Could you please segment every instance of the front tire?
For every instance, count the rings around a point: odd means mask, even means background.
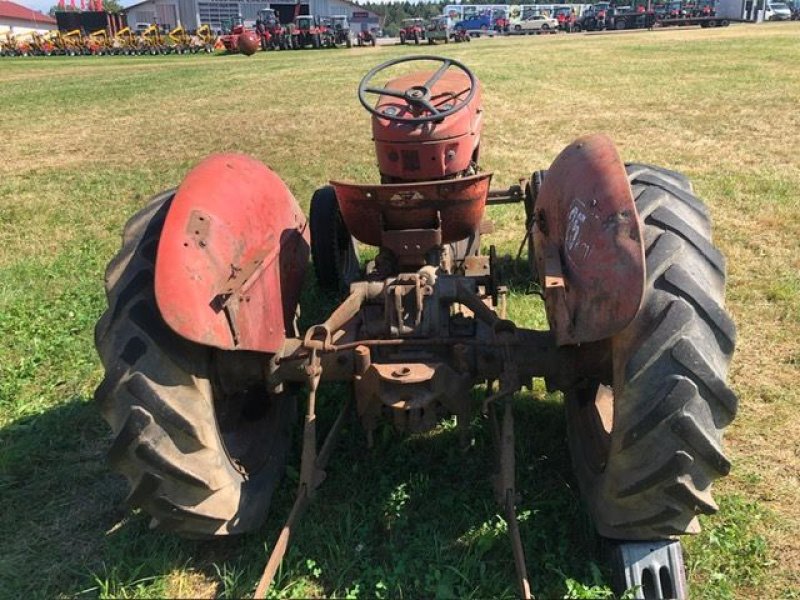
[[[614,379],[610,388],[595,380],[566,394],[568,437],[575,471],[586,505],[601,536],[617,539],[656,539],[700,531],[697,514],[712,514],[718,509],[710,493],[712,481],[728,473],[731,465],[721,449],[722,432],[736,414],[738,400],[725,381],[735,342],[735,326],[724,309],[725,275],[724,258],[712,244],[708,211],[693,193],[689,181],[677,173],[641,165],[629,165],[628,172],[644,234],[647,277],[642,307],[630,325],[611,340]]]
[[[312,259],[317,279],[322,288],[348,294],[350,284],[360,278],[360,261],[356,241],[350,234],[342,218],[334,188],[329,185],[315,191],[311,199],[309,221],[311,233],[311,249]]]
[[[191,538],[243,533],[259,526],[265,518],[273,492],[284,469],[296,407],[287,394],[268,395],[263,385],[264,354],[223,352],[188,341],[172,331],[161,318],[154,296],[155,251],[174,192],[167,192],[155,197],[150,204],[129,220],[124,231],[122,249],[105,271],[108,307],[95,328],[95,343],[106,373],[95,394],[101,413],[112,429],[115,438],[107,455],[113,468],[127,477],[132,488],[126,502],[152,515],[151,526],[173,531]]]

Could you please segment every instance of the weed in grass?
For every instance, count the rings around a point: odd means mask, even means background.
[[[686,567],[690,577],[707,582],[708,586],[697,586],[692,595],[698,598],[717,598],[726,599],[736,597],[736,589],[759,590],[773,561],[769,555],[766,539],[758,532],[765,517],[764,510],[755,503],[736,495],[721,497],[719,514],[703,519],[703,530],[701,534],[687,543]]]

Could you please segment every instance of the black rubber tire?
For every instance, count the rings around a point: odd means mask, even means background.
[[[288,394],[268,396],[262,387],[249,416],[237,410],[244,405],[248,382],[220,375],[227,359],[243,372],[245,362],[260,362],[263,369],[264,354],[223,352],[188,341],[174,333],[161,318],[154,298],[154,268],[156,249],[173,190],[156,196],[147,206],[129,220],[124,229],[122,249],[109,264],[105,276],[108,308],[95,327],[95,343],[106,372],[94,396],[115,437],[108,454],[111,466],[126,476],[132,488],[126,502],[152,515],[151,527],[173,531],[190,538],[242,533],[258,527],[265,519],[271,498],[284,470],[296,408]],[[257,440],[256,446],[248,446],[246,440]],[[242,442],[236,448],[231,441]]]
[[[678,173],[645,165],[628,165],[628,173],[644,233],[647,279],[641,309],[631,324],[610,342],[613,359],[613,423],[603,427],[601,415],[602,395],[598,380],[565,394],[569,440],[574,468],[585,502],[600,535],[616,539],[660,539],[700,531],[697,515],[718,510],[710,492],[712,481],[728,473],[731,465],[721,449],[722,431],[736,415],[738,400],[726,383],[727,368],[735,347],[735,325],[724,310],[725,264],[723,256],[712,244],[708,211],[693,193],[691,183]]]
[[[311,236],[311,250],[312,260],[319,285],[325,289],[347,293],[351,283],[360,277],[360,264],[357,243],[346,228],[340,212],[334,188],[329,185],[316,190],[311,198],[309,220]]]

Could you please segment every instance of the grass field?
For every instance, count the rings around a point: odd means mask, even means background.
[[[291,483],[277,494],[268,523],[257,534],[216,543],[184,541],[148,530],[146,515],[124,511],[125,484],[104,462],[111,435],[90,399],[102,373],[92,343],[92,329],[104,306],[102,270],[118,248],[122,224],[153,193],[175,184],[198,159],[214,151],[246,151],[267,163],[281,175],[306,209],[312,190],[330,178],[373,181],[375,173],[368,118],[354,97],[358,80],[372,65],[415,49],[389,48],[228,56],[0,60],[0,470],[0,597],[239,597],[251,592],[294,497]],[[741,400],[740,413],[725,438],[734,471],[715,488],[721,512],[703,520],[704,532],[684,545],[693,598],[800,598],[800,391],[800,23],[714,30],[490,40],[437,49],[468,64],[483,82],[486,114],[482,151],[483,164],[502,186],[549,164],[561,148],[580,134],[604,130],[617,141],[625,160],[655,163],[688,173],[715,219],[715,240],[728,259],[728,305],[740,333],[730,379]],[[349,427],[329,469],[329,477],[302,524],[272,595],[363,597],[493,597],[514,595],[514,570],[504,522],[497,517],[487,473],[490,460],[486,431],[476,422],[474,451],[462,456],[448,422],[431,435],[404,440],[388,434],[368,453],[360,429]],[[534,592],[540,597],[603,597],[608,579],[570,472],[559,399],[540,393],[519,398],[522,530]],[[501,251],[513,252],[524,230],[522,208],[491,209]],[[525,325],[542,324],[542,315],[529,295],[512,296],[512,315]],[[332,406],[341,389],[323,397]]]

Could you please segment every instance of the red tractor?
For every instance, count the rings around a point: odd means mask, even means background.
[[[370,45],[374,47],[376,46],[376,39],[377,41],[376,32],[372,29],[363,29],[358,32],[356,39],[357,46],[363,46]]]
[[[311,47],[316,49],[330,45],[331,34],[328,27],[316,16],[310,15],[302,15],[296,17],[292,31],[292,47],[295,49],[301,49]]]
[[[558,29],[570,33],[574,31],[577,18],[574,10],[570,7],[560,7],[555,10],[554,16],[558,23]]]
[[[424,19],[420,18],[409,18],[402,21],[402,27],[399,32],[399,39],[401,44],[405,44],[412,41],[417,45],[422,41],[426,39],[426,31]]]
[[[256,22],[256,31],[259,37],[262,50],[283,50],[292,48],[292,37],[288,29],[281,24],[278,15],[274,9],[261,9],[258,14],[258,18]]]
[[[231,23],[226,29],[226,33],[220,36],[219,39],[228,53],[240,53],[249,56],[253,55],[258,49],[260,45],[259,35],[254,31],[247,29],[240,18]]]
[[[445,415],[455,415],[458,443],[470,447],[474,415],[486,414],[496,445],[495,495],[508,524],[521,597],[531,597],[515,509],[521,500],[515,486],[514,395],[540,376],[550,391],[563,391],[568,441],[577,481],[598,533],[610,541],[623,587],[643,585],[645,597],[662,589],[684,598],[679,536],[699,531],[698,515],[717,511],[710,485],[731,468],[721,446],[722,432],[737,413],[737,398],[725,381],[737,334],[724,306],[725,260],[712,243],[709,214],[684,176],[664,168],[624,163],[611,140],[601,134],[582,137],[567,146],[549,167],[506,189],[490,189],[493,173],[480,167],[485,100],[477,77],[457,60],[427,56],[398,58],[372,69],[359,84],[358,98],[370,115],[379,171],[378,184],[333,181],[313,194],[308,222],[282,179],[262,163],[241,154],[216,154],[204,160],[174,189],[160,193],[125,225],[122,249],[105,271],[108,308],[96,326],[96,345],[106,371],[95,397],[115,436],[109,461],[131,481],[130,503],[151,515],[153,527],[192,537],[236,535],[259,528],[286,465],[293,430],[302,430],[298,496],[256,593],[261,598],[276,572],[297,520],[317,490],[351,402],[343,393],[340,412],[323,444],[317,445],[317,390],[328,382],[348,383],[369,446],[381,422],[405,432],[427,432]],[[531,277],[542,298],[550,327],[539,331],[518,326],[507,317],[508,292],[494,247],[486,245],[493,205],[519,204],[526,224],[520,249],[527,247]],[[310,252],[318,284],[341,294],[341,302],[324,321],[298,332],[297,309]],[[359,243],[377,248],[369,262],[359,259]],[[475,399],[475,385],[485,385],[485,396]],[[299,407],[305,415],[301,426],[295,416]]]

